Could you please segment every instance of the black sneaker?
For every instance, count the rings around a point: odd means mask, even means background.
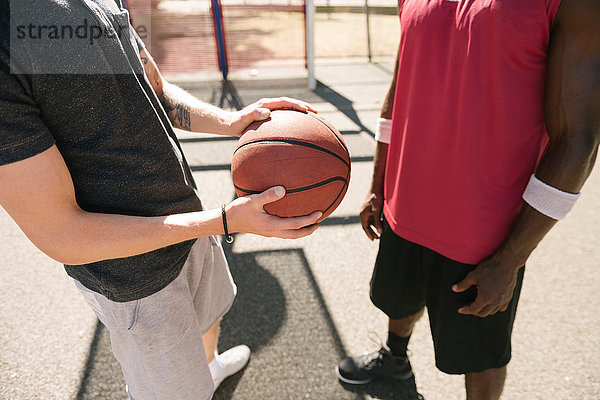
[[[399,357],[393,355],[387,346],[383,345],[379,351],[358,356],[345,358],[340,363],[336,368],[336,373],[338,377],[342,382],[350,384],[365,384],[371,382],[375,377],[385,378],[389,378],[397,380],[407,380],[413,376],[412,369],[408,357]]]

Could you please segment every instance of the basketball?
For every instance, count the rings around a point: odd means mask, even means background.
[[[271,112],[269,119],[255,122],[249,126],[239,140],[232,159],[231,173],[236,193],[240,196],[260,193],[274,186],[283,186],[286,190],[286,196],[274,202],[266,204],[264,208],[269,214],[285,217],[291,217],[307,215],[315,211],[323,212],[320,222],[336,209],[344,197],[348,187],[350,176],[350,159],[347,147],[340,133],[327,121],[315,114],[289,110],[277,110]]]

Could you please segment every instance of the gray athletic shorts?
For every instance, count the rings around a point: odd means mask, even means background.
[[[179,276],[165,288],[143,299],[127,302],[114,302],[82,286],[79,282],[74,281],[85,299],[109,331],[113,353],[121,365],[131,398],[137,400],[185,400],[211,399],[213,391],[212,379],[207,363],[202,336],[211,327],[229,310],[235,297],[236,291],[221,245],[214,237],[199,238],[192,248],[188,258]]]

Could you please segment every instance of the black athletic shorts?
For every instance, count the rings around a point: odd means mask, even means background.
[[[396,235],[385,220],[384,229],[380,239],[380,245],[371,282],[371,299],[375,306],[382,310],[390,319],[401,319],[412,315],[427,307],[435,350],[436,366],[445,373],[454,374],[472,373],[505,366],[511,358],[511,334],[523,277],[524,267],[519,270],[518,278],[513,298],[507,310],[484,318],[470,315],[459,314],[457,310],[462,306],[473,302],[477,293],[475,286],[462,293],[456,293],[451,290],[452,285],[462,280],[475,266],[454,261],[429,249],[406,240]]]

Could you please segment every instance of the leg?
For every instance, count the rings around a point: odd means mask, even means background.
[[[401,319],[390,319],[387,343],[378,351],[371,353],[352,357],[348,357],[342,360],[336,369],[336,374],[341,381],[351,384],[362,384],[370,382],[373,378],[377,377],[390,378],[398,380],[406,380],[413,376],[412,369],[406,354],[407,345],[414,326],[424,313],[424,308],[416,313]]]
[[[220,325],[220,321],[212,326],[202,337],[204,345],[206,356],[213,379],[215,391],[222,381],[242,369],[248,362],[250,355],[250,349],[244,345],[238,345],[228,350],[221,354],[217,354],[217,348]]]
[[[503,389],[506,376],[506,366],[500,368],[492,369],[477,373],[469,373],[465,375],[465,385],[467,397],[467,400],[499,400]]]
[[[212,326],[202,337],[206,354],[207,360],[209,364],[214,358],[214,355],[217,349],[219,331],[220,329],[220,321]]]
[[[524,269],[520,270],[512,301],[507,310],[484,318],[460,314],[456,311],[464,305],[472,302],[477,294],[477,287],[472,287],[468,293],[453,293],[450,289],[453,283],[460,281],[474,266],[447,259],[443,259],[441,255],[431,252],[426,255],[433,261],[427,264],[427,273],[429,277],[427,303],[436,355],[436,365],[441,371],[451,374],[465,374],[466,400],[500,400],[506,376],[506,367],[511,357],[511,335],[522,282]]]
[[[388,335],[386,344],[394,356],[401,357],[407,357],[407,347],[415,324],[422,316],[424,312],[424,309],[422,309],[414,314],[401,319],[390,319],[388,326]]]
[[[413,377],[412,369],[406,353],[407,344],[415,324],[424,312],[425,299],[423,279],[420,264],[421,260],[420,249],[415,245],[397,236],[384,219],[383,232],[380,238],[380,246],[371,281],[370,297],[374,305],[390,317],[387,344],[385,344],[376,352],[346,358],[342,360],[336,368],[337,377],[342,381],[351,384],[365,384],[376,378],[388,378],[403,381]]]
[[[181,274],[178,278],[160,291],[142,300],[122,303],[112,302],[99,294],[91,292],[80,285],[77,286],[110,333],[112,351],[121,366],[131,399],[139,400],[157,398],[167,400],[210,399],[213,391],[213,383],[203,347],[199,346],[203,331],[198,324],[196,313],[189,296],[188,286],[185,280],[185,274]]]
[[[420,311],[412,315],[405,318],[396,320],[390,319],[388,325],[390,333],[391,332],[398,336],[405,338],[410,336],[416,323],[422,316],[424,312],[424,309],[421,309]]]
[[[251,351],[247,345],[238,345],[220,354],[217,353],[217,347],[220,323],[221,322],[217,322],[204,334],[203,339],[206,354],[215,390],[217,389],[223,380],[239,371],[248,363]]]
[[[211,325],[202,338],[204,345],[204,351],[207,359],[215,390],[217,389],[223,380],[239,371],[248,363],[251,351],[248,346],[244,345],[235,346],[218,355],[218,342],[220,327],[220,320]],[[233,283],[222,248],[218,242],[212,236],[209,239],[212,253],[212,269],[203,269],[202,273],[211,273],[216,276],[220,276],[221,280]],[[210,295],[210,302],[214,301],[215,297],[221,298],[223,302],[227,302],[231,296],[226,292],[216,291],[212,291]],[[199,317],[203,314],[203,308],[208,300],[197,294],[196,299],[198,300],[196,305]],[[200,287],[196,293],[205,293]]]

